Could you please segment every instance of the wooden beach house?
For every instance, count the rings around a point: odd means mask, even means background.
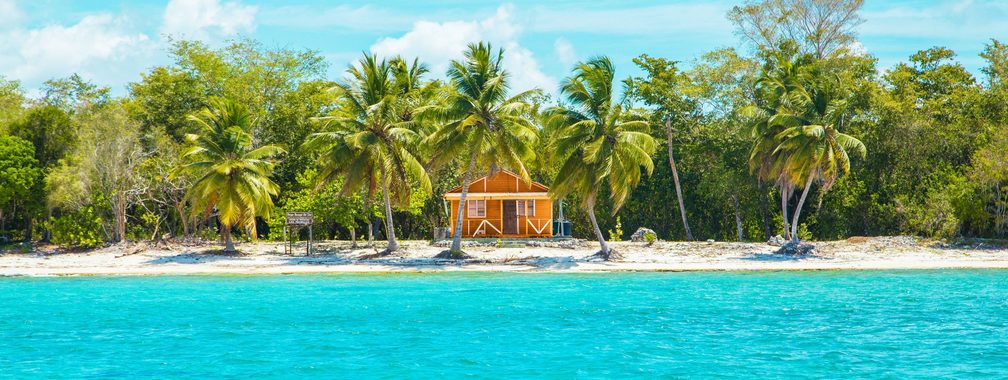
[[[538,237],[549,237],[553,235],[552,201],[547,194],[549,188],[536,182],[527,185],[517,174],[502,170],[493,175],[480,178],[470,183],[466,201],[467,205],[463,206],[462,236],[466,238],[481,237],[521,238]],[[462,186],[458,186],[444,194],[445,199],[450,202],[450,228],[453,235],[456,225]]]

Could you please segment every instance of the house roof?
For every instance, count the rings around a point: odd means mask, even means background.
[[[514,193],[524,193],[533,192],[537,193],[542,192],[548,192],[549,188],[543,184],[533,181],[532,181],[530,185],[530,189],[526,191],[519,191]],[[496,175],[503,174],[513,177],[517,180],[521,180],[521,177],[513,172],[506,170],[501,169]],[[461,185],[451,189],[444,194],[461,193],[463,187]],[[491,176],[483,176],[472,181],[467,184],[469,186],[486,179]]]

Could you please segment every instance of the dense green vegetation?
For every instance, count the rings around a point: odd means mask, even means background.
[[[638,227],[652,227],[661,239],[764,240],[776,233],[796,239],[833,239],[856,235],[915,234],[932,237],[1008,237],[1008,45],[992,39],[981,55],[986,64],[977,77],[958,63],[954,52],[944,47],[927,47],[891,68],[880,69],[874,57],[855,48],[860,1],[850,0],[828,9],[820,2],[759,1],[736,7],[728,16],[736,25],[744,47],[713,50],[685,63],[643,54],[634,60],[641,74],[621,79],[604,56],[577,64],[559,89],[512,88],[501,57],[508,52],[475,43],[444,73],[432,73],[412,57],[364,57],[336,80],[324,77],[329,64],[318,52],[267,48],[252,40],[239,40],[217,49],[197,41],[175,41],[170,52],[174,63],[142,73],[121,98],[77,75],[49,81],[31,98],[18,82],[0,78],[0,236],[13,241],[42,240],[70,246],[92,246],[124,240],[210,238],[258,238],[279,239],[284,211],[312,211],[319,217],[317,233],[329,238],[386,238],[394,251],[397,238],[429,239],[433,228],[450,225],[441,194],[467,180],[504,167],[527,179],[552,184],[555,195],[564,197],[578,237],[597,239],[607,255],[603,230],[625,238]],[[450,255],[461,249],[456,235]]]

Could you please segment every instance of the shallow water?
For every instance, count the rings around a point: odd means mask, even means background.
[[[374,378],[475,376],[484,378],[577,377],[795,378],[799,377],[1008,378],[1008,271],[958,270],[954,271],[889,271],[607,274],[431,274],[295,276],[0,278],[0,378],[47,377],[205,378],[210,377],[363,377]]]

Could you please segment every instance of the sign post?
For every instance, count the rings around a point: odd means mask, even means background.
[[[312,227],[313,221],[313,214],[310,212],[288,212],[286,215],[286,224],[284,232],[286,241],[285,248],[285,253],[289,254],[293,252],[293,247],[296,234],[301,228],[307,227],[309,230],[309,238],[306,247],[306,255],[312,255],[313,233]],[[287,232],[289,228],[291,230],[290,239],[287,239]]]

